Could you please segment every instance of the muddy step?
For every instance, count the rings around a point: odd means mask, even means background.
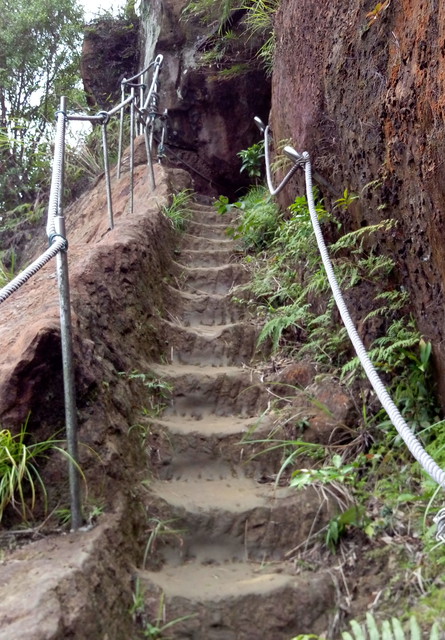
[[[232,301],[232,294],[216,294],[194,293],[179,290],[171,287],[172,297],[176,297],[176,309],[175,314],[181,321],[184,326],[208,326],[233,324],[241,320],[246,314],[246,305]]]
[[[203,464],[218,459],[240,470],[245,477],[250,477],[262,482],[273,482],[285,457],[286,450],[273,445],[267,438],[273,427],[273,420],[269,415],[244,419],[231,416],[224,417],[209,415],[200,420],[190,419],[172,415],[169,419],[149,418],[150,431],[156,443],[161,443],[156,460],[156,471],[161,479],[177,478],[178,470],[183,469],[199,456]]]
[[[240,417],[250,417],[260,414],[267,401],[267,392],[256,376],[252,374],[249,370],[237,367],[201,367],[190,365],[151,365],[152,372],[161,379],[169,381],[173,388],[168,406],[165,410],[163,417],[176,416],[191,417],[199,420],[211,414],[221,416],[236,415]]]
[[[242,264],[230,264],[217,267],[181,267],[182,271],[180,279],[180,285],[184,288],[192,292],[200,292],[216,294],[223,294],[227,293],[236,286],[247,282],[249,278],[249,274]]]
[[[173,322],[164,321],[163,325],[168,347],[166,355],[171,363],[182,364],[223,366],[232,365],[240,365],[250,361],[255,353],[257,330],[251,325],[240,323],[228,325],[211,326],[185,327]]]
[[[261,483],[244,475],[244,469],[217,458],[210,460],[201,452],[190,451],[164,470],[160,477],[150,485],[151,493],[168,505],[171,520],[177,521],[184,532],[181,544],[175,546],[181,558],[188,559],[188,550],[196,547],[194,539],[197,533],[216,545],[220,536],[229,536],[232,541],[237,541],[249,558],[280,559],[295,546],[304,543],[311,534],[321,531],[336,512],[336,502],[311,488],[299,491],[288,487],[276,487],[271,483]]]
[[[217,249],[229,249],[235,251],[239,250],[239,245],[233,240],[229,238],[216,239],[212,238],[207,238],[184,233],[181,237],[180,249],[208,250]]]
[[[191,265],[195,267],[206,266],[220,266],[236,261],[240,254],[230,249],[217,249],[214,248],[206,250],[186,249],[178,249],[175,253],[175,257],[177,262],[186,266],[190,266]]]
[[[190,235],[213,239],[221,239],[223,240],[227,238],[227,224],[223,224],[215,222],[203,222],[196,220],[190,220],[187,224],[187,233]]]
[[[224,224],[226,227],[232,225],[235,220],[239,217],[239,212],[235,209],[228,211],[222,215],[218,212],[214,206],[207,206],[194,203],[190,207],[192,214],[191,218],[193,220],[205,223]]]
[[[154,615],[160,598],[164,599],[167,622],[187,616],[191,616],[171,626],[168,631],[171,638],[179,640],[287,640],[298,634],[323,632],[328,627],[329,611],[335,604],[335,588],[332,578],[327,572],[307,573],[296,576],[287,572],[288,568],[282,565],[267,566],[235,562],[217,566],[191,562],[181,567],[168,567],[159,572],[139,571],[138,576],[147,598],[147,603],[152,605]]]

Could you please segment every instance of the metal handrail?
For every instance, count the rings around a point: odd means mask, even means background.
[[[267,185],[271,195],[274,196],[281,192],[281,191],[296,172],[301,163],[301,159],[295,159],[295,163],[280,183],[276,188],[273,187],[270,163],[270,153],[269,148],[270,128],[268,124],[267,127],[259,117],[255,117],[254,121],[262,134],[263,132],[264,141],[265,163]]]
[[[71,519],[71,530],[80,529],[82,519],[80,493],[80,476],[78,460],[77,412],[76,408],[70,299],[67,253],[68,245],[65,233],[65,222],[63,212],[63,188],[65,153],[65,140],[66,126],[69,121],[86,121],[101,124],[108,213],[111,231],[114,227],[107,133],[107,126],[111,118],[119,113],[121,120],[119,138],[119,171],[121,158],[123,137],[123,120],[126,108],[130,107],[130,170],[131,176],[130,211],[133,212],[134,168],[134,127],[136,107],[141,116],[141,126],[146,134],[147,128],[151,130],[157,117],[161,118],[164,128],[166,114],[150,113],[148,123],[143,112],[144,97],[143,92],[145,85],[138,85],[141,90],[138,106],[133,82],[154,65],[155,69],[149,93],[145,99],[146,104],[154,104],[157,110],[158,92],[158,79],[163,56],[158,56],[144,70],[123,83],[122,98],[120,103],[108,111],[101,111],[94,115],[84,114],[68,114],[66,110],[66,97],[61,98],[56,124],[56,133],[46,229],[50,247],[45,251],[30,265],[0,290],[0,304],[8,298],[55,256],[57,260],[57,274],[59,293],[63,376],[67,446],[69,457],[69,472]],[[153,190],[155,185],[151,154],[153,139],[152,134],[147,151],[147,158]],[[124,96],[126,86],[130,86],[130,96]]]
[[[284,154],[294,162],[294,171],[302,166],[305,175],[306,195],[310,217],[321,258],[335,302],[353,347],[366,375],[380,402],[400,436],[411,453],[430,477],[445,490],[445,472],[425,450],[423,446],[406,422],[388,393],[376,369],[372,363],[350,315],[338,283],[318,219],[314,199],[312,183],[312,170],[309,152],[298,153],[292,146],[285,146],[283,150]],[[441,509],[434,518],[437,528],[436,538],[441,542],[445,542],[445,509]],[[269,160],[269,154],[265,153],[267,181],[270,193],[274,195],[280,191],[291,176],[291,170],[278,188],[274,189],[272,184]],[[264,127],[265,151],[268,147],[268,127],[265,127],[259,118],[254,119],[259,128]]]
[[[147,155],[147,161],[152,188],[156,189],[152,158],[153,140],[153,130],[155,123],[158,118],[162,121],[161,116],[157,111],[157,105],[159,86],[159,76],[163,62],[163,56],[159,53],[155,59],[147,67],[137,74],[128,79],[123,79],[121,83],[121,104],[125,101],[125,91],[129,89],[133,97],[132,106],[132,112],[130,126],[130,144],[132,145],[135,127],[135,111],[137,111],[139,118],[139,133],[145,135],[145,139]],[[120,119],[118,153],[117,176],[119,179],[121,173],[123,142],[123,130],[124,108],[120,108]],[[153,67],[153,72],[150,86],[146,95],[143,94],[147,86],[143,83],[135,83],[135,81],[148,72]],[[135,88],[139,88],[139,105],[135,99]],[[133,175],[133,166],[130,166],[131,175]],[[152,107],[149,112],[149,106]],[[147,135],[147,127],[149,130]]]

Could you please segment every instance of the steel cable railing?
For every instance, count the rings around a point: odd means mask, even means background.
[[[66,126],[69,121],[86,121],[102,125],[102,135],[103,157],[110,230],[114,227],[108,145],[107,126],[113,116],[120,114],[120,122],[118,148],[118,178],[120,174],[123,144],[123,123],[126,108],[130,107],[130,212],[133,213],[134,167],[134,150],[135,118],[136,110],[140,115],[140,132],[152,131],[158,117],[162,122],[162,144],[164,144],[166,124],[166,111],[163,115],[158,112],[159,92],[159,75],[162,63],[162,56],[157,56],[155,60],[143,71],[123,83],[124,87],[130,86],[130,96],[125,97],[123,89],[121,102],[109,111],[101,111],[95,115],[83,114],[68,114],[66,110],[66,98],[62,96],[57,116],[52,175],[47,218],[46,231],[50,246],[30,265],[0,290],[0,304],[6,300],[53,258],[56,257],[57,263],[56,269],[58,282],[65,412],[67,447],[69,458],[69,470],[71,525],[72,530],[80,529],[82,521],[80,490],[80,473],[78,460],[77,411],[76,409],[70,298],[67,255],[68,243],[65,233],[65,221],[63,211],[63,188],[65,153],[65,140]],[[141,83],[136,85],[132,82],[148,71],[151,67],[155,68],[148,95],[144,94],[145,85]],[[147,163],[149,167],[152,189],[155,185],[152,159],[153,133],[148,137],[147,154]],[[135,94],[136,86],[140,89],[138,99]]]
[[[426,451],[404,419],[389,395],[381,379],[367,353],[364,345],[356,329],[348,310],[339,286],[317,216],[313,195],[311,162],[308,152],[299,153],[290,146],[286,146],[283,151],[294,163],[295,170],[299,167],[304,167],[306,194],[310,216],[319,251],[335,301],[341,317],[358,358],[381,404],[387,413],[392,423],[413,456],[436,483],[445,489],[445,473]],[[445,509],[441,509],[435,516],[434,521],[437,525],[436,539],[445,543]],[[285,185],[292,175],[292,169],[278,187],[274,189],[271,181],[270,166],[265,171],[269,175],[268,186],[272,196],[278,193]],[[268,136],[268,128],[264,128],[264,137]],[[266,162],[269,162],[269,155],[265,153]],[[265,139],[265,150],[269,144]]]

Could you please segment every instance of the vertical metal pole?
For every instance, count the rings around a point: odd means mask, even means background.
[[[145,137],[145,142],[147,158],[147,164],[149,169],[149,173],[151,184],[152,190],[154,190],[156,185],[155,184],[155,179],[154,174],[152,157],[150,140],[151,136],[151,129],[152,125],[151,125],[145,127],[144,135]],[[149,126],[150,128],[150,134],[149,131]]]
[[[102,125],[103,154],[103,158],[106,184],[107,202],[110,226],[110,230],[114,228],[114,224],[112,203],[111,182],[110,177],[109,158],[108,154],[107,133],[107,124],[104,122]]]
[[[66,251],[62,251],[57,254],[57,263],[56,267],[59,291],[60,318],[64,392],[67,446],[70,457],[69,464],[69,476],[71,507],[71,528],[75,531],[80,527],[82,520],[80,494],[80,482],[78,464],[77,414],[75,395],[71,318],[68,266],[67,255]],[[65,120],[63,124],[61,159],[61,171],[58,198],[58,214],[55,218],[55,232],[65,238],[65,228],[62,203],[63,191],[65,132]],[[66,113],[66,98],[62,97],[61,102],[61,112]]]
[[[145,86],[143,83],[143,79],[142,77],[141,82],[139,89],[139,108],[141,109],[143,108],[144,100],[144,90]],[[143,126],[142,118],[139,127],[139,135],[143,135],[144,124]]]
[[[133,214],[134,202],[134,141],[134,135],[135,113],[135,108],[134,101],[135,91],[134,87],[131,87],[131,95],[133,99],[131,103],[130,116],[130,213]]]
[[[118,155],[117,174],[117,178],[120,179],[121,169],[122,150],[123,142],[123,131],[124,115],[124,111],[125,107],[120,108],[120,117],[119,134]],[[121,102],[123,102],[125,98],[125,85],[121,84]]]

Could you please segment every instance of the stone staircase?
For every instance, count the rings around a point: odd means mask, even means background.
[[[267,419],[260,419],[268,400],[265,389],[249,364],[255,353],[255,329],[241,306],[231,302],[231,289],[248,280],[249,275],[236,257],[236,246],[225,234],[225,226],[212,207],[197,203],[193,207],[193,219],[176,252],[177,272],[172,291],[177,302],[164,326],[168,340],[168,364],[152,365],[154,374],[173,385],[171,402],[159,418],[152,419],[151,430],[157,441],[162,443],[159,464],[150,487],[147,511],[157,516],[159,535],[150,548],[157,550],[137,572],[138,585],[145,598],[147,615],[153,625],[161,609],[164,622],[173,622],[161,637],[185,640],[288,640],[301,633],[319,633],[326,630],[335,599],[334,585],[328,572],[301,570],[284,560],[286,553],[309,535],[314,526],[319,529],[328,516],[313,489],[299,492],[264,482],[277,458],[266,453],[251,460],[249,445],[242,440],[250,431],[260,434],[267,430]]]

